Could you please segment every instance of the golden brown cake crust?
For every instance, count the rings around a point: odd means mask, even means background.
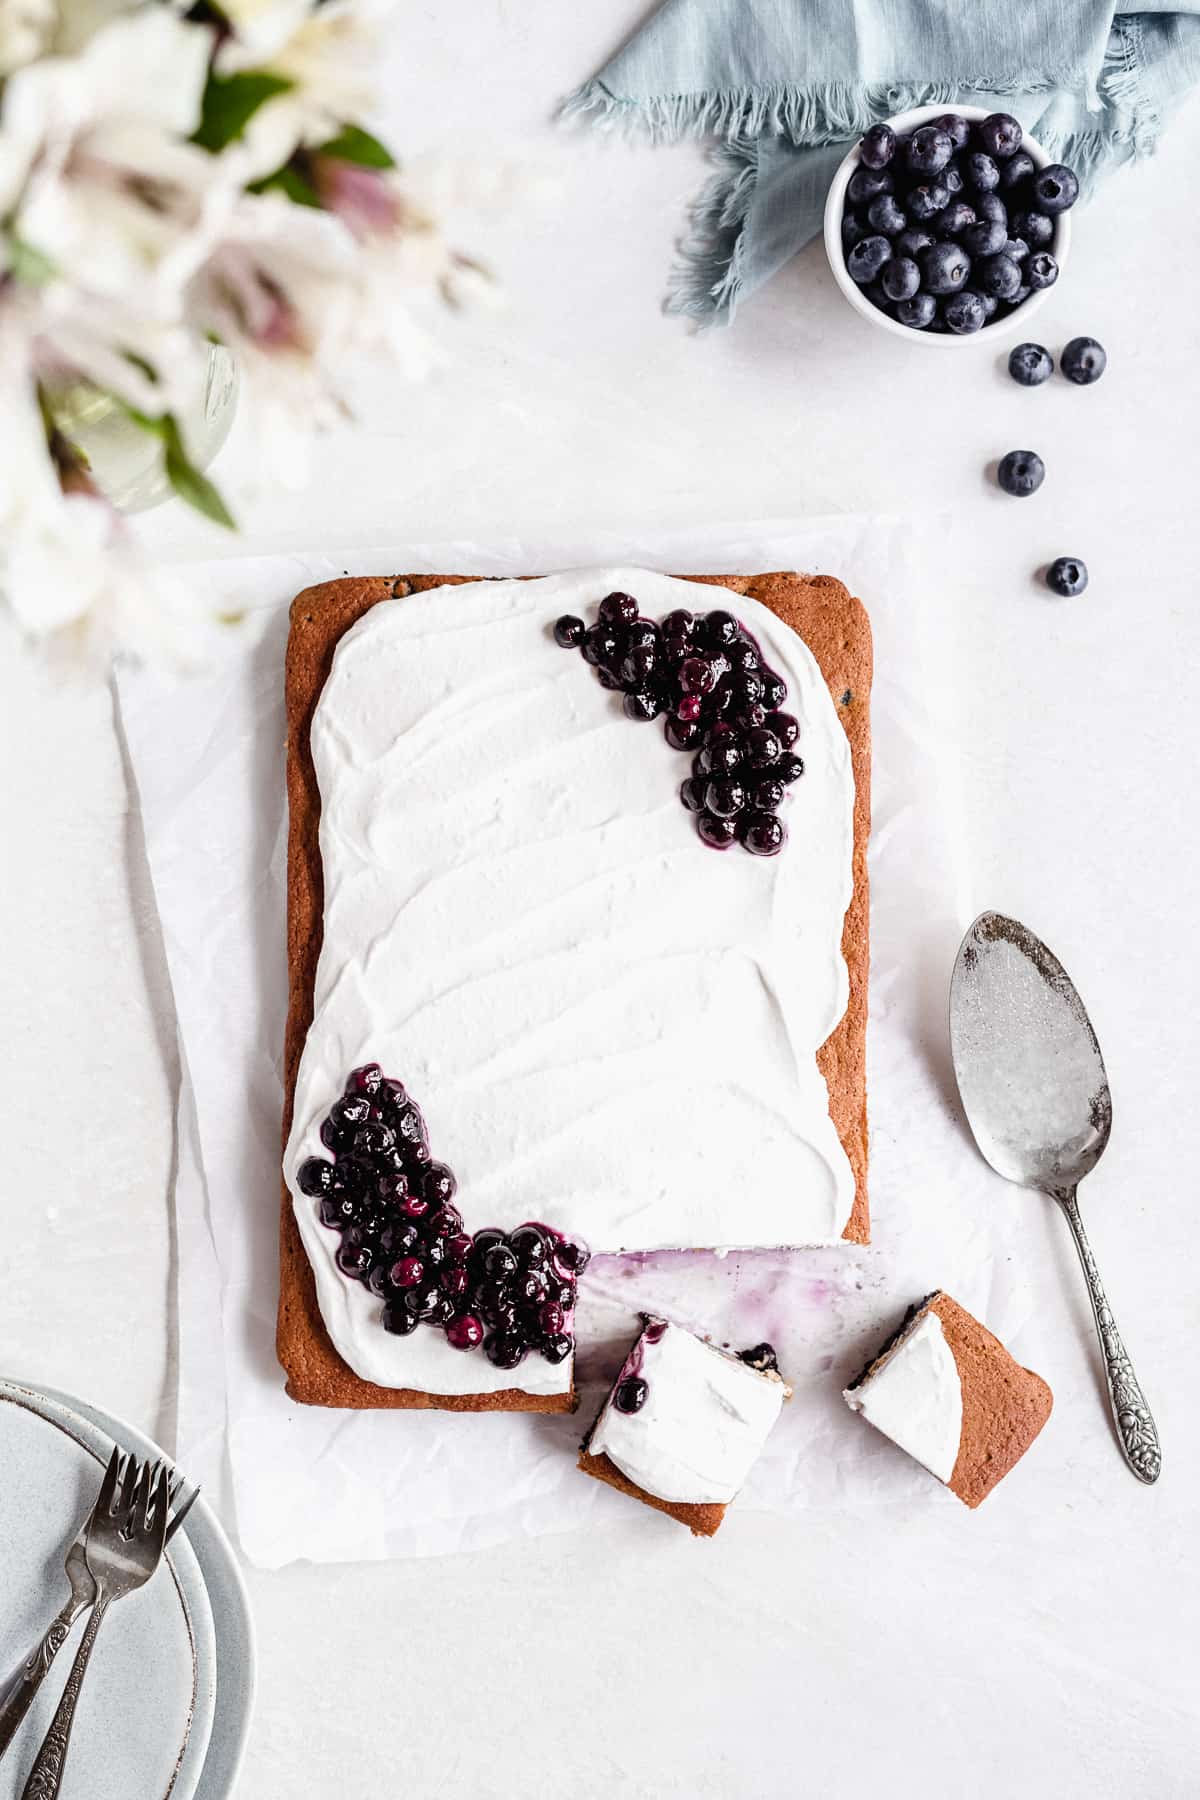
[[[649,1493],[624,1475],[604,1452],[596,1456],[584,1449],[580,1454],[577,1466],[581,1471],[646,1504],[687,1526],[695,1536],[712,1537],[719,1528],[726,1513],[726,1503],[682,1503],[665,1501]]]
[[[855,1201],[844,1237],[863,1244],[869,1240],[865,1058],[869,948],[867,849],[870,819],[870,694],[873,651],[865,609],[835,577],[775,574],[689,578],[749,595],[768,606],[804,639],[819,664],[850,742],[855,782],[853,866],[854,889],[843,932],[843,950],[849,973],[849,1002],[845,1015],[817,1056],[830,1094],[830,1111],[855,1177]],[[293,603],[285,673],[288,808],[287,921],[289,1004],[285,1039],[283,1143],[290,1133],[297,1070],[312,1016],[314,983],[323,930],[323,877],[319,847],[320,798],[308,740],[312,718],[341,636],[380,600],[474,580],[467,576],[343,578],[306,589]],[[525,1411],[559,1413],[575,1410],[576,1393],[538,1397],[516,1389],[473,1395],[438,1396],[418,1390],[385,1388],[356,1376],[336,1353],[320,1317],[314,1277],[293,1216],[290,1192],[281,1185],[281,1272],[276,1348],[291,1397],[300,1403],[353,1408],[433,1408],[456,1411]]]
[[[977,1507],[1033,1443],[1050,1416],[1054,1396],[1043,1378],[1018,1364],[1003,1343],[946,1293],[937,1293],[926,1309],[937,1314],[958,1369],[962,1392],[962,1425],[959,1452],[948,1486],[971,1508]]]

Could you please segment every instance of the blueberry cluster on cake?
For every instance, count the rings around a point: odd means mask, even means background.
[[[727,1507],[744,1484],[791,1392],[780,1374],[772,1346],[763,1343],[737,1355],[660,1318],[647,1318],[582,1446],[578,1467],[584,1472],[686,1524],[695,1536],[712,1536],[720,1527]]]
[[[978,1506],[1027,1451],[1049,1418],[1053,1403],[1052,1391],[1041,1377],[1018,1364],[1002,1343],[949,1295],[939,1290],[909,1309],[901,1323],[845,1391],[846,1404],[919,1462],[971,1508]]]

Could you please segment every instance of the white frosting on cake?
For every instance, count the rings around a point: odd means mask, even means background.
[[[958,1455],[962,1428],[962,1386],[957,1364],[937,1313],[926,1310],[893,1348],[879,1367],[857,1387],[844,1392],[848,1405],[946,1484],[950,1481]]]
[[[656,1497],[672,1503],[713,1504],[731,1501],[742,1486],[777,1419],[787,1391],[781,1379],[761,1373],[679,1327],[654,1327],[663,1332],[656,1342],[644,1335],[632,1360],[648,1386],[645,1402],[637,1413],[621,1413],[610,1396],[587,1442],[591,1454],[605,1454],[634,1483]]]
[[[398,1339],[380,1328],[381,1302],[335,1268],[338,1239],[294,1184],[299,1163],[322,1152],[318,1126],[353,1068],[371,1060],[405,1083],[425,1114],[434,1154],[455,1169],[467,1229],[542,1219],[598,1250],[808,1245],[839,1239],[853,1206],[854,1182],[814,1056],[845,1010],[849,985],[840,938],[852,887],[853,783],[849,745],[815,660],[799,638],[758,602],[644,571],[620,569],[461,586],[378,603],[341,639],[311,727],[320,798],[325,931],[284,1166],[327,1328],[340,1355],[363,1378],[438,1393],[566,1390],[571,1372],[530,1355],[515,1373],[493,1369],[481,1354],[456,1352],[430,1326]],[[807,770],[784,804],[790,842],[774,860],[705,848],[677,795],[690,760],[665,744],[661,724],[632,724],[580,656],[555,645],[550,625],[564,611],[591,619],[601,598],[616,587],[633,593],[646,614],[729,607],[786,681]]]

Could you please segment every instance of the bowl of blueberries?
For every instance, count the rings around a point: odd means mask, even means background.
[[[824,217],[824,240],[837,285],[856,311],[891,334],[942,346],[1027,323],[1058,279],[1070,247],[1070,210],[1080,193],[1076,174],[1048,156],[1011,115],[966,105],[953,111],[926,105],[873,126],[838,167],[829,191]]]

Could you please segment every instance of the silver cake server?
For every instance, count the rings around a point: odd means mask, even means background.
[[[1102,1057],[1092,1024],[1068,975],[1047,947],[1019,922],[988,911],[975,920],[960,947],[951,982],[950,1031],[955,1074],[966,1115],[983,1157],[1007,1180],[1045,1192],[1059,1203],[1070,1225],[1086,1279],[1105,1364],[1111,1407],[1121,1449],[1132,1472],[1145,1484],[1157,1481],[1162,1464],[1157,1428],[1115,1324],[1083,1226],[1077,1200],[1077,1184],[1095,1167],[1109,1140],[1112,1117],[1110,1090]]]

